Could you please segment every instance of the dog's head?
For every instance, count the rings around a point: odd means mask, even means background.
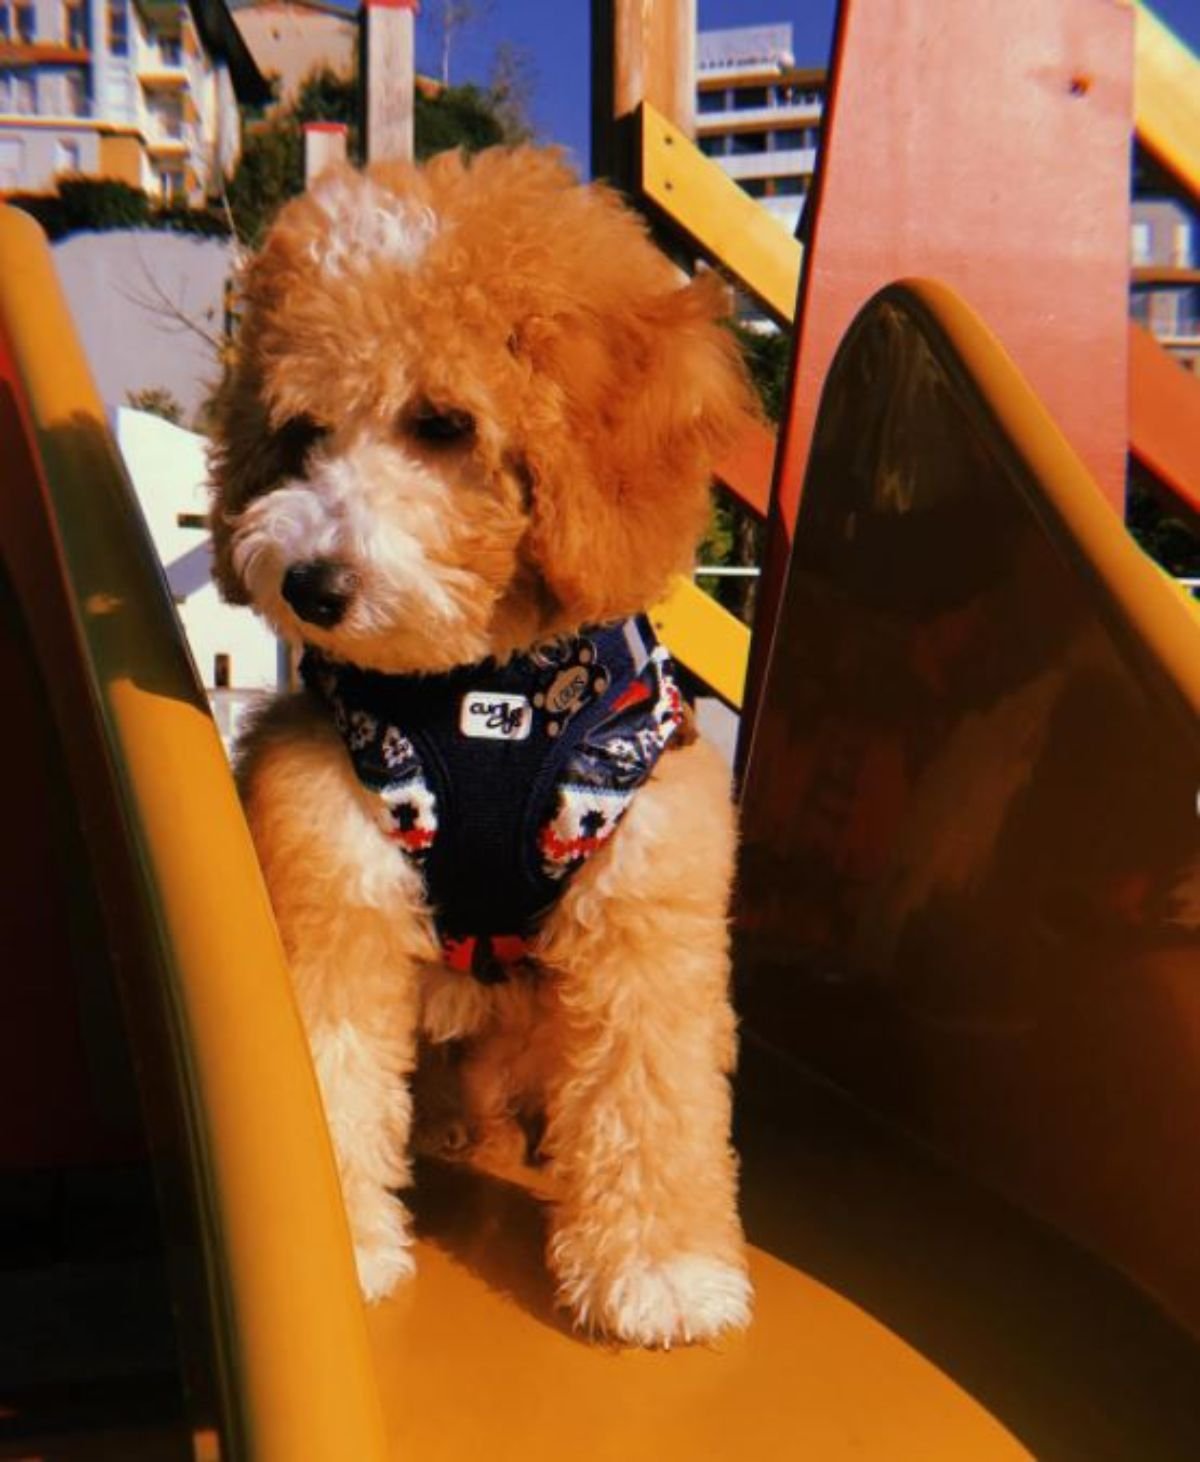
[[[251,603],[281,632],[363,666],[389,671],[441,670],[522,649],[550,635],[644,609],[687,562],[704,524],[713,457],[729,443],[749,398],[734,342],[720,323],[725,291],[711,276],[686,286],[612,191],[579,184],[554,152],[525,147],[483,153],[471,161],[446,153],[421,169],[395,164],[332,172],[284,209],[248,272],[237,360],[220,398],[213,457],[215,573],[227,599]]]

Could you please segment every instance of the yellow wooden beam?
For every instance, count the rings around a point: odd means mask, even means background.
[[[677,578],[668,594],[651,612],[651,620],[656,632],[679,664],[700,678],[718,695],[737,710],[741,708],[751,635],[746,626],[687,579]]]
[[[1187,46],[1141,2],[1136,7],[1135,48],[1135,126],[1140,141],[1186,187],[1194,199],[1200,199],[1200,63]]]
[[[693,241],[700,252],[734,276],[780,324],[790,324],[794,318],[803,249],[757,201],[751,198],[710,159],[648,103],[641,104],[640,115],[641,192]]]

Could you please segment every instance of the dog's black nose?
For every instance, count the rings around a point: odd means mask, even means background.
[[[335,562],[327,560],[315,560],[293,565],[285,572],[281,588],[282,596],[302,621],[327,629],[336,626],[342,619],[357,587],[357,579],[351,570]]]

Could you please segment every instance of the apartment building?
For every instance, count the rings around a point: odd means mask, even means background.
[[[270,93],[222,0],[0,0],[0,191],[49,191],[60,173],[77,173],[120,179],[159,197],[199,202],[235,164],[240,148],[239,102],[262,105]]]
[[[1146,327],[1182,365],[1200,374],[1200,222],[1195,211],[1175,196],[1134,193],[1131,226],[1131,316]]]
[[[812,184],[825,97],[826,72],[822,69],[796,67],[793,51],[793,27],[786,23],[701,32],[698,37],[696,130],[698,146],[792,233],[796,231]]]

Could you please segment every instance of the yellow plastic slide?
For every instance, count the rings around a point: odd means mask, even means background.
[[[1200,1450],[1200,1390],[1194,1341],[1117,1272],[1110,1254],[1095,1259],[862,1115],[797,1064],[805,1043],[788,1020],[748,1021],[738,1110],[746,1212],[759,1305],[751,1331],[717,1348],[658,1354],[616,1352],[572,1334],[555,1311],[541,1253],[545,1196],[534,1186],[431,1163],[417,1175],[418,1277],[398,1297],[367,1313],[360,1303],[318,1096],[267,903],[224,758],[37,230],[22,214],[0,212],[0,650],[10,690],[2,774],[10,819],[0,905],[0,1102],[0,1218],[14,1238],[0,1282],[0,1456],[253,1458],[263,1462],[370,1462],[376,1458],[598,1459],[877,1458],[890,1462],[1064,1456],[1190,1456]],[[1084,493],[1048,425],[1037,425],[1048,445],[1021,477],[1021,511],[1047,527],[1085,612],[1112,624],[1111,604],[1154,597],[1148,581],[1126,586],[1127,559],[1101,552],[1062,504]],[[1200,703],[1186,613],[1164,588],[1160,631],[1133,613],[1118,619],[1123,652],[1155,704]],[[777,936],[795,889],[749,887],[747,932]],[[812,753],[800,732],[755,785],[798,788]],[[814,949],[815,892],[806,886],[791,930],[797,955]],[[1193,747],[1194,726],[1163,711],[1162,745]],[[900,556],[879,565],[867,597],[910,571]],[[913,487],[902,475],[875,480],[899,513]],[[856,468],[869,481],[881,438],[863,438]],[[1050,655],[1060,642],[1053,596],[1043,606]],[[968,381],[992,369],[984,346],[963,370]],[[920,432],[900,402],[887,430]],[[995,420],[979,419],[980,435],[1008,451]],[[782,713],[795,697],[777,678],[771,692]],[[765,1008],[762,987],[749,986],[746,1008]],[[1038,473],[1059,484],[1040,498]],[[975,569],[958,564],[965,593]]]

